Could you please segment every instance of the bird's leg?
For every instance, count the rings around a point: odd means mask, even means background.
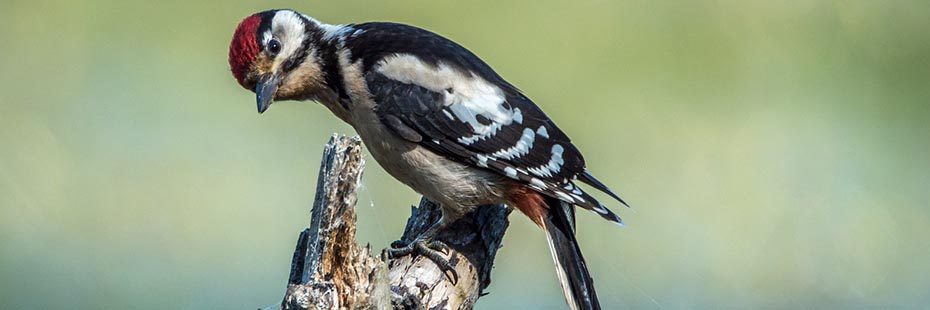
[[[384,250],[388,258],[393,259],[414,254],[422,255],[434,262],[453,284],[457,283],[458,275],[454,268],[456,266],[442,256],[451,253],[451,249],[443,242],[438,240],[434,240],[440,230],[446,226],[445,221],[442,219],[432,225],[425,231],[418,235],[413,241],[406,243],[402,240],[398,240],[392,243],[390,248]]]

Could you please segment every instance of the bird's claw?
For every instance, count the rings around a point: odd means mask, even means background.
[[[443,273],[450,280],[452,284],[456,284],[458,280],[458,275],[455,269],[455,265],[442,256],[451,253],[451,248],[443,242],[436,240],[431,241],[421,240],[416,240],[406,244],[399,240],[392,243],[390,248],[384,250],[388,259],[394,259],[413,254],[423,255],[435,263]]]
[[[433,249],[438,251],[443,254],[451,254],[451,248],[443,242],[436,240],[430,242],[427,246],[429,249]]]

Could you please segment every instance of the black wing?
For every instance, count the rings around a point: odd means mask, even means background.
[[[544,194],[595,211],[608,220],[620,222],[620,218],[574,184],[575,179],[587,183],[616,196],[586,171],[583,157],[567,136],[530,100],[499,76],[486,64],[467,50],[451,41],[421,29],[395,24],[379,24],[385,27],[368,26],[365,32],[355,37],[353,55],[359,55],[366,68],[365,80],[377,106],[376,110],[382,122],[394,130],[400,136],[423,146],[450,159],[491,170],[519,181]],[[402,46],[416,46],[412,49],[403,49]]]
[[[376,110],[382,121],[401,136],[448,158],[491,170],[523,182],[541,193],[597,212],[607,219],[619,222],[619,218],[574,184],[574,180],[580,176],[590,176],[584,170],[584,159],[566,135],[560,130],[536,107],[524,97],[509,96],[507,101],[499,103],[504,108],[522,114],[520,121],[498,122],[491,117],[476,113],[475,118],[492,129],[483,135],[468,123],[459,119],[450,106],[444,105],[446,96],[455,95],[435,92],[418,85],[396,81],[378,72],[373,71],[366,74],[366,80],[377,106]]]

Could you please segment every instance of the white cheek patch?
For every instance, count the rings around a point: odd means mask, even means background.
[[[276,71],[283,61],[289,58],[297,52],[301,47],[306,35],[304,19],[298,13],[287,10],[282,10],[275,13],[271,23],[271,29],[272,33],[267,33],[262,37],[266,45],[272,38],[272,36],[280,42],[282,48],[275,60],[273,67]]]

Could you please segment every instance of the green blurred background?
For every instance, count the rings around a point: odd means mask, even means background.
[[[579,217],[579,235],[606,308],[921,308],[930,302],[930,6],[927,1],[517,1],[255,1],[246,3],[175,1],[3,1],[0,5],[0,309],[92,308],[101,309],[251,309],[276,303],[282,296],[296,235],[307,224],[321,148],[332,132],[352,132],[316,103],[279,103],[261,117],[255,111],[253,95],[236,85],[226,62],[228,41],[239,20],[251,12],[290,6],[331,24],[385,19],[413,24],[439,32],[469,47],[542,106],[586,153],[590,168],[633,203],[635,213],[616,206],[629,225],[622,230],[589,213]],[[479,301],[479,309],[529,308],[560,309],[564,306],[542,233],[521,216],[514,216],[494,271],[490,294]],[[366,172],[359,205],[359,239],[381,249],[397,237],[417,196],[372,164]]]

